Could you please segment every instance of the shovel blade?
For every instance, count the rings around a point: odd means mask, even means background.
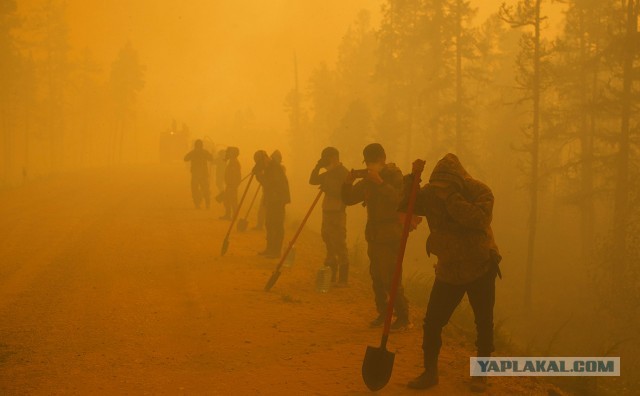
[[[377,391],[383,388],[389,382],[392,372],[394,362],[395,354],[389,351],[384,348],[368,346],[366,352],[362,367],[362,377],[367,387],[372,391]]]
[[[283,266],[287,268],[291,268],[293,265],[295,261],[296,252],[295,247],[292,247],[289,252],[283,264]]]
[[[237,230],[240,232],[244,232],[247,230],[248,226],[248,221],[245,219],[239,219],[237,225]]]
[[[274,285],[277,281],[280,275],[280,271],[274,271],[265,286],[264,291],[270,291],[270,290]]]
[[[225,238],[222,245],[221,252],[221,256],[223,256],[225,255],[227,251],[229,246],[229,242],[228,238]]]

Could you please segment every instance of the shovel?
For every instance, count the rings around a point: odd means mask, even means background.
[[[261,189],[261,185],[259,185],[253,197],[249,207],[244,218],[238,220],[237,229],[240,232],[244,232],[247,230],[248,226],[248,218],[254,204],[259,193]]]
[[[222,245],[221,252],[221,256],[224,256],[228,249],[229,245],[229,237],[234,225],[238,218],[240,208],[241,208],[243,203],[245,199],[254,177],[252,172],[250,177],[237,208],[234,214],[233,218],[226,235]]]
[[[303,219],[298,229],[281,258],[275,270],[272,274],[265,286],[264,290],[268,291],[274,286],[278,279],[281,273],[281,269],[284,263],[295,244],[295,243],[308,219],[319,200],[323,192],[320,190],[314,200],[310,208]]]
[[[411,222],[421,175],[425,162],[417,159],[414,163],[413,180],[411,188],[400,247],[397,257],[396,266],[389,296],[386,315],[381,342],[379,347],[368,346],[365,355],[362,367],[362,377],[367,387],[372,391],[377,391],[383,388],[387,384],[390,379],[392,372],[395,354],[387,350],[386,346],[389,335],[390,325],[398,287],[402,271],[402,265],[407,241],[411,225]]]

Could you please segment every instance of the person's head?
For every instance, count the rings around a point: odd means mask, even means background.
[[[282,155],[280,151],[279,150],[275,150],[271,155],[271,158],[275,163],[280,164],[282,163]]]
[[[452,187],[462,191],[464,185],[464,181],[468,174],[455,154],[449,153],[439,160],[432,172],[429,179],[429,183],[435,187],[444,188]]]
[[[201,139],[197,139],[194,144],[194,147],[197,149],[203,149],[203,141]]]
[[[379,143],[373,143],[366,146],[363,151],[364,161],[368,169],[371,169],[379,171],[386,165],[386,154],[384,148]]]
[[[322,165],[327,169],[331,169],[338,165],[340,161],[339,155],[339,151],[334,147],[327,147],[321,152],[321,157]]]
[[[261,166],[265,166],[271,160],[265,150],[259,150],[254,153],[254,160],[255,164]]]
[[[239,148],[235,147],[229,147],[226,149],[226,153],[225,158],[228,160],[237,158],[239,155]]]

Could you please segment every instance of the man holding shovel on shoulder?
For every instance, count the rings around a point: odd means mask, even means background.
[[[435,269],[436,277],[432,288],[424,321],[423,333],[424,373],[408,383],[408,388],[425,389],[435,386],[438,382],[437,361],[442,342],[441,331],[466,293],[474,313],[477,332],[477,353],[479,357],[488,357],[494,351],[493,338],[493,311],[495,300],[495,277],[500,274],[498,265],[501,260],[491,227],[494,197],[489,187],[468,175],[456,155],[449,153],[436,164],[428,183],[419,192],[416,198],[414,214],[426,216],[430,232],[427,242],[427,255],[433,253],[438,259]],[[486,389],[486,377],[472,377],[471,391],[481,392]],[[405,176],[405,194],[412,181],[412,175]]]
[[[324,194],[322,205],[323,210],[321,232],[323,240],[326,246],[327,253],[324,265],[330,267],[332,272],[332,282],[338,281],[338,286],[347,286],[349,266],[346,236],[346,207],[341,198],[341,188],[349,172],[340,162],[338,149],[331,147],[327,147],[322,151],[320,159],[312,171],[308,182],[312,185],[319,185]],[[323,174],[319,172],[322,168],[326,170]]]
[[[342,199],[346,205],[354,205],[360,203],[367,208],[367,222],[365,230],[365,238],[368,244],[368,254],[370,262],[370,271],[378,316],[370,323],[370,327],[380,327],[384,324],[388,298],[395,270],[397,257],[402,237],[403,227],[398,220],[398,207],[402,198],[403,184],[402,171],[394,164],[386,162],[386,153],[380,144],[374,143],[365,147],[363,152],[366,169],[356,171],[352,170],[348,175],[342,187]],[[411,327],[409,318],[408,303],[401,282],[398,286],[394,307],[396,318],[395,322],[391,325],[391,329],[399,330]],[[354,181],[358,178],[362,179],[354,185]]]

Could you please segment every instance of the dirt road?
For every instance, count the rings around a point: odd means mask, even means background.
[[[132,170],[85,172],[33,183],[0,195],[0,394],[97,394],[346,395],[369,394],[361,380],[360,367],[366,345],[378,343],[380,331],[366,327],[374,314],[370,287],[361,267],[353,278],[352,287],[321,294],[314,291],[314,276],[322,261],[320,237],[310,232],[303,234],[294,267],[285,273],[270,294],[261,291],[275,264],[255,255],[263,246],[262,233],[233,234],[228,256],[219,257],[220,243],[228,223],[218,220],[219,211],[193,210],[188,192],[188,176],[183,167],[147,168]],[[389,348],[398,351],[392,381],[380,394],[418,394],[405,389],[406,382],[420,372],[421,312],[412,312],[415,329],[391,337]],[[469,360],[471,343],[449,336],[442,357],[440,386],[427,394],[467,394]],[[548,394],[550,384],[518,378],[492,380],[489,394]]]

